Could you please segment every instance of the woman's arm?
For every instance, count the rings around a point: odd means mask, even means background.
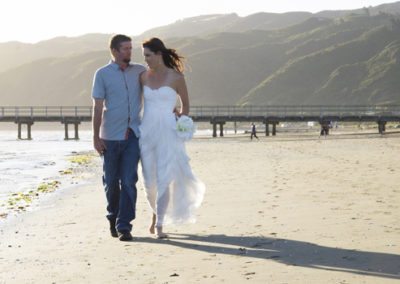
[[[139,80],[141,89],[139,96],[140,96],[140,112],[142,113],[144,105],[144,102],[143,89],[146,81],[147,71],[143,71],[139,76]]]
[[[176,89],[179,96],[181,100],[182,106],[179,115],[188,115],[189,113],[190,106],[189,102],[189,98],[186,84],[185,79],[183,75],[180,75],[177,81],[176,82]]]

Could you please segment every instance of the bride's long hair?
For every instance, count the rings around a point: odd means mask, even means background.
[[[155,53],[160,52],[162,55],[163,61],[166,66],[175,70],[183,74],[184,68],[183,59],[185,58],[179,55],[178,55],[175,49],[166,48],[163,42],[158,38],[155,38],[155,37],[150,39],[143,42],[142,45],[143,48],[147,48],[153,52]]]

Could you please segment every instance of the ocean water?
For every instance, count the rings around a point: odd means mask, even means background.
[[[72,153],[92,150],[91,131],[80,131],[80,140],[77,141],[73,140],[64,141],[64,131],[32,131],[33,140],[16,140],[17,135],[16,131],[0,131],[0,203],[8,198],[12,193],[21,192],[26,192],[30,190],[34,190],[43,182],[61,179],[59,170],[64,170],[70,167],[69,157]]]
[[[69,159],[73,153],[85,152],[93,150],[92,141],[92,134],[90,130],[80,130],[79,133],[80,140],[64,140],[64,131],[60,130],[33,130],[32,133],[33,140],[17,140],[17,129],[13,130],[0,130],[0,207],[5,204],[13,193],[26,193],[32,190],[36,190],[41,183],[55,181],[61,181],[60,187],[66,186],[69,183],[63,183],[63,179],[68,177],[62,176],[59,171],[65,170],[71,167],[71,163]],[[212,130],[208,129],[202,129],[195,132],[195,137],[212,137]],[[232,130],[223,132],[233,134]]]
[[[16,128],[15,130],[0,130],[0,202],[11,194],[17,192],[23,192],[36,189],[39,184],[47,180],[59,179],[60,175],[59,171],[67,169],[70,165],[68,158],[72,153],[93,150],[92,141],[92,134],[90,130],[80,130],[79,133],[80,140],[64,140],[64,132],[61,130],[51,130],[47,131],[41,130],[32,130],[32,140],[18,140]],[[211,130],[198,130],[194,135],[198,137],[209,137],[213,134]]]

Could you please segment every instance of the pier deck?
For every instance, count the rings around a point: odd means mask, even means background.
[[[272,126],[272,135],[276,135],[276,125],[281,122],[299,122],[314,121],[319,122],[322,126],[332,121],[359,122],[376,122],[380,133],[385,132],[385,124],[388,122],[400,121],[400,105],[392,105],[390,106],[191,106],[190,115],[194,121],[205,122],[210,122],[213,126],[213,137],[217,137],[217,127],[219,124],[220,136],[223,136],[223,127],[226,122],[260,122],[265,124],[265,133],[268,137],[270,125]],[[80,122],[91,121],[92,115],[92,106],[33,106],[29,107],[23,106],[16,106],[14,107],[0,107],[0,122],[13,122],[18,125],[18,138],[22,140],[22,125],[27,125],[27,139],[32,139],[32,125],[36,122],[59,122],[64,124],[65,132],[65,139],[69,139],[68,126],[73,124],[75,131],[74,139],[79,139],[78,129]]]

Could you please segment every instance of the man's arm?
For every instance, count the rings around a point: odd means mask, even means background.
[[[93,113],[92,122],[93,140],[93,144],[96,151],[97,151],[101,156],[106,149],[104,141],[100,138],[100,127],[102,120],[102,113],[103,109],[104,99],[93,99]]]

